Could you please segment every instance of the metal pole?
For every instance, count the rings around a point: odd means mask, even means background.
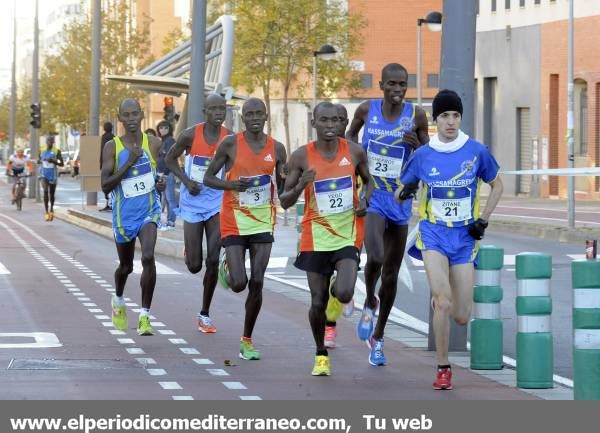
[[[574,168],[574,0],[569,0],[569,42],[568,65],[568,103],[567,126],[567,146],[568,168]],[[575,199],[574,176],[568,176],[568,226],[571,230],[575,227]]]
[[[39,34],[38,11],[39,9],[38,0],[35,0],[35,6],[34,29],[34,46],[32,68],[32,103],[39,103],[39,83],[38,79],[39,63]],[[31,158],[33,161],[37,161],[39,157],[39,136],[38,129],[31,126],[30,129],[30,140]],[[29,187],[29,198],[36,198],[36,202],[40,202],[41,200],[40,194],[38,188],[37,176],[30,176]]]
[[[314,113],[314,110],[317,104],[318,95],[317,78],[317,54],[313,52],[313,97],[311,111],[309,117],[312,121]],[[312,139],[316,139],[316,131],[312,127],[309,120],[308,130],[310,131],[309,135]]]
[[[14,151],[16,131],[16,90],[17,92],[16,83],[16,43],[17,31],[16,8],[16,0],[13,0],[13,51],[12,68],[11,89],[10,112],[9,139],[9,154],[12,154]]]
[[[205,120],[203,110],[204,106],[205,80],[205,51],[206,29],[206,0],[193,0],[193,14],[192,37],[190,82],[188,98],[189,99],[187,124],[190,126]]]
[[[88,123],[88,136],[99,136],[99,121],[100,99],[100,68],[101,46],[101,0],[93,0],[91,4],[92,8],[92,38],[91,69],[90,92],[90,101]],[[97,205],[97,191],[92,192],[87,192],[86,205]]]
[[[422,51],[421,29],[422,21],[419,17],[418,21],[417,32],[417,74],[416,78],[417,84],[417,104],[420,108],[422,104],[422,87],[421,83],[422,65],[422,60],[421,55],[422,57],[421,49]]]
[[[444,0],[443,23],[440,74],[440,89],[450,89],[455,91],[460,95],[463,105],[463,112],[461,128],[466,134],[472,135],[474,119],[474,80],[476,29],[476,0],[463,0],[461,8],[457,8],[453,0]],[[449,351],[466,351],[467,327],[458,325],[451,319],[449,345]],[[435,349],[432,321],[432,314],[430,309],[429,326],[429,350]]]

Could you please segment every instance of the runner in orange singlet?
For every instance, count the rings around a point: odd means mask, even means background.
[[[224,190],[220,219],[221,239],[226,252],[226,262],[229,274],[223,283],[235,292],[242,292],[248,284],[249,291],[245,305],[246,309],[244,329],[240,344],[240,358],[245,359],[260,359],[260,352],[254,349],[251,338],[253,329],[262,304],[262,288],[271,250],[276,215],[274,199],[275,185],[282,191],[286,156],[285,146],[266,135],[263,130],[267,117],[266,107],[260,99],[252,98],[245,102],[242,108],[242,119],[246,128],[245,132],[227,136],[221,143],[204,176],[204,184],[209,187]],[[251,278],[247,278],[245,267],[246,249],[250,252]],[[226,172],[224,179],[220,179],[217,174],[224,167]]]
[[[309,312],[309,319],[316,346],[316,354],[312,375],[327,376],[331,374],[328,352],[324,345],[326,317],[330,316],[330,310],[341,312],[343,303],[348,303],[353,296],[364,233],[364,219],[368,198],[372,190],[366,156],[358,144],[338,137],[339,112],[335,106],[328,102],[322,102],[315,108],[312,124],[317,133],[317,141],[309,143],[295,151],[290,158],[284,192],[280,197],[282,207],[289,209],[303,192],[305,200],[305,212],[302,224],[300,251],[294,266],[306,271],[311,295],[311,306]],[[356,188],[358,174],[362,180],[366,193],[365,199],[360,200]],[[329,291],[331,277],[335,269],[337,276],[335,282]]]

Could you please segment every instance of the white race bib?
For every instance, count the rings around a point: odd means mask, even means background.
[[[190,179],[201,184],[203,183],[204,176],[211,161],[211,158],[196,156],[194,156],[191,160],[189,175]]]
[[[374,176],[393,179],[399,178],[402,171],[405,149],[401,146],[393,146],[373,140],[369,140],[367,152],[370,174]]]
[[[431,205],[432,213],[435,218],[445,222],[460,222],[468,220],[472,218],[471,201],[470,189],[466,188],[456,188],[432,187],[432,194]]]
[[[239,200],[240,206],[250,207],[263,205],[271,200],[271,176],[264,175],[262,176],[258,176],[247,178],[239,178],[241,179],[249,181],[251,186],[244,192],[239,192]]]
[[[125,198],[130,198],[142,195],[154,191],[155,185],[154,176],[152,172],[150,172],[145,174],[121,180],[121,184]]]
[[[55,166],[55,164],[47,161],[45,160],[43,160],[42,163],[42,167],[45,168],[54,168]]]
[[[314,181],[314,189],[317,207],[320,215],[328,215],[340,213],[353,209],[354,204],[353,197],[354,188],[351,175],[344,177]]]

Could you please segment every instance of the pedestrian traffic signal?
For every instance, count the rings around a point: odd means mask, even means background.
[[[41,104],[37,103],[33,103],[30,107],[31,107],[31,119],[30,124],[33,128],[37,129],[41,128],[42,119],[41,118]]]
[[[175,118],[175,112],[173,102],[173,97],[164,97],[164,109],[163,107],[164,113],[164,119],[170,122],[172,122]]]

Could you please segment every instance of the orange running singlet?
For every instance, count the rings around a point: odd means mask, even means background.
[[[308,167],[314,169],[316,173],[314,181],[307,185],[304,192],[305,203],[305,213],[302,222],[302,231],[300,245],[300,252],[321,251],[335,251],[348,246],[353,246],[360,249],[364,238],[364,218],[356,217],[355,212],[359,200],[357,191],[356,166],[353,162],[348,143],[345,139],[339,138],[337,156],[331,161],[327,160],[317,151],[315,141],[306,145]]]
[[[243,133],[238,133],[236,137],[237,141],[234,163],[225,175],[225,180],[234,181],[243,178],[250,180],[251,186],[244,192],[229,190],[224,191],[220,215],[221,233],[222,239],[234,235],[248,235],[260,233],[273,233],[275,222],[274,194],[275,190],[273,179],[274,171],[276,166],[275,143],[272,137],[267,136],[265,145],[262,151],[255,153],[248,144]]]

